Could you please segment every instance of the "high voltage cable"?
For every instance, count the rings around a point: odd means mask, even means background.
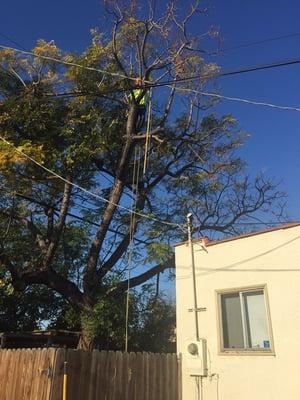
[[[13,192],[14,195],[28,201],[39,205],[43,207],[48,207],[52,209],[56,212],[60,212],[60,210],[56,207],[48,203],[41,200],[35,199],[25,194],[20,193],[16,192],[16,193]],[[89,219],[82,217],[71,212],[67,212],[67,215],[75,219],[77,219],[83,222],[99,227],[101,225]],[[6,189],[0,188],[1,192],[2,191]]]
[[[279,109],[286,111],[293,111],[300,112],[300,108],[291,106],[286,106],[270,103],[253,100],[246,99],[238,97],[227,96],[209,92],[199,91],[194,89],[182,88],[179,87],[174,89],[179,92],[181,91],[199,94],[204,96],[211,97],[231,101],[238,102],[255,105]],[[64,97],[89,96],[87,95],[96,96],[101,96],[101,93],[72,93],[68,94],[62,94],[51,96],[52,97]],[[172,88],[172,85],[166,85],[166,87]],[[150,86],[153,87],[155,86]]]
[[[16,196],[22,198],[27,201],[32,203],[37,204],[43,207],[47,207],[52,208],[55,212],[59,213],[60,211],[58,208],[48,203],[41,200],[36,199],[21,193],[15,192],[11,192]],[[85,217],[80,216],[68,211],[66,215],[72,218],[94,226],[99,228],[100,224],[93,221]],[[116,235],[124,236],[124,234],[112,228],[110,228],[107,230],[111,233],[118,234]],[[6,190],[2,187],[0,187],[0,191],[4,191],[8,193],[11,193],[7,190]]]
[[[270,103],[262,102],[235,97],[226,96],[213,93],[206,92],[194,90],[195,89],[176,88],[177,91],[191,92],[197,94],[205,96],[210,97],[227,100],[229,101],[240,102],[255,105],[267,107],[284,110],[287,111],[293,111],[300,112],[300,108],[289,106],[285,106],[277,105]]]
[[[208,55],[216,55],[220,54],[220,52],[232,51],[233,50],[250,47],[266,43],[280,40],[300,36],[300,32],[295,32],[297,33],[291,33],[268,38],[264,39],[236,45],[219,50],[220,51],[207,52]],[[0,31],[0,36],[9,41],[15,45],[20,47],[23,50],[28,52],[28,50],[18,42],[14,40],[7,35],[1,32]],[[33,55],[37,56],[33,52],[32,56]],[[19,49],[15,49],[15,51],[17,50]]]
[[[56,212],[61,212],[58,208],[44,201],[33,198],[25,194],[20,193],[16,192],[17,193],[11,192],[16,196],[28,201],[38,204],[43,207],[47,207],[51,208]],[[260,221],[256,222],[235,222],[234,225],[246,226],[261,225],[265,226],[270,225],[280,225],[284,224],[295,223],[295,221],[282,221],[284,222],[276,221],[271,221],[267,222]],[[67,215],[73,218],[91,225],[98,227],[100,227],[100,224],[93,221],[89,219],[75,214],[71,212],[67,212]],[[193,229],[196,231],[202,230],[202,231],[206,230],[206,227],[197,226]],[[0,191],[5,191],[11,193],[2,187],[0,187]],[[109,230],[113,233],[117,233],[111,229]],[[122,235],[120,232],[117,234]],[[77,205],[81,207],[81,205]]]
[[[26,153],[20,150],[14,145],[8,141],[0,135],[0,140],[1,140],[8,145],[13,148],[14,151],[28,159],[32,162],[52,175],[57,177],[59,179],[72,186],[77,188],[91,196],[96,198],[106,203],[114,205],[117,208],[125,210],[131,214],[134,214],[140,217],[157,222],[162,224],[179,228],[185,233],[185,228],[179,224],[161,220],[152,216],[148,214],[144,214],[136,211],[132,211],[128,208],[113,202],[107,199],[80,186],[61,176],[52,170],[51,170],[40,163]]]
[[[15,45],[18,46],[25,51],[27,50],[19,43],[9,37],[1,32],[0,31],[0,36],[1,36],[5,39],[9,41]]]
[[[300,64],[300,58],[293,59],[287,60],[247,67],[234,70],[231,70],[214,74],[202,74],[193,75],[188,77],[169,80],[164,81],[155,83],[151,83],[140,86],[145,89],[166,86],[181,83],[188,82],[200,79],[217,78],[236,75],[241,74],[263,70],[298,64]],[[101,96],[101,92],[97,93],[97,92],[92,93],[86,92],[66,92],[48,96],[49,97],[73,97],[90,95],[95,96]],[[103,92],[103,95],[108,94],[112,94],[117,93],[126,92],[131,89],[115,89],[107,92]]]
[[[107,71],[105,70],[92,67],[84,66],[80,64],[72,62],[65,61],[54,57],[37,54],[33,52],[25,50],[17,49],[12,47],[1,45],[0,44],[0,48],[4,49],[5,50],[10,50],[27,55],[29,55],[38,58],[44,59],[50,61],[51,61],[69,66],[77,67],[91,71],[102,73],[104,75],[110,75],[132,80],[135,80],[136,78],[121,74]]]
[[[144,85],[145,88],[150,87],[158,87],[173,84],[192,81],[194,80],[213,77],[214,78],[230,76],[251,72],[268,69],[276,68],[296,64],[300,64],[300,58],[295,58],[297,59],[292,59],[265,64],[261,64],[259,65],[242,68],[235,70],[231,70],[214,74],[206,74],[202,75],[200,74],[189,76],[191,77],[180,78],[173,80],[165,81],[147,85]]]
[[[26,193],[22,193],[11,191],[0,186],[0,191],[4,191],[8,193],[11,193],[18,197],[22,198],[30,202],[36,203],[43,207],[47,207],[52,208],[55,212],[60,212],[59,208],[45,201],[28,196]],[[244,226],[263,225],[265,226],[270,225],[279,225],[284,224],[295,223],[295,220],[289,220],[287,221],[268,221],[270,222],[265,221],[245,222],[235,222],[234,225]],[[95,226],[100,227],[100,224],[93,221],[88,218],[77,215],[71,212],[67,212],[67,215],[73,218],[89,224]],[[82,204],[74,203],[74,205],[78,207],[85,208],[90,211],[94,211],[96,210],[83,206]],[[194,231],[203,230],[208,229],[200,225],[199,225],[193,228]],[[112,233],[116,233],[111,228]],[[118,234],[123,235],[119,232]],[[47,194],[44,190],[43,192]]]
[[[202,79],[212,77],[223,77],[245,73],[268,69],[281,67],[300,63],[300,59],[294,59],[282,61],[250,67],[243,68],[238,70],[233,70],[212,75],[207,74],[205,75],[198,75],[155,83],[148,83],[142,87],[146,88],[166,86],[171,84],[175,84],[192,81],[198,79]],[[216,94],[204,92],[199,92],[199,94],[206,96],[224,99],[226,100],[246,103],[251,104],[279,109],[299,112],[300,109],[296,107],[285,106],[281,106],[269,103],[254,101],[235,97],[223,96]],[[81,65],[80,64],[72,63],[46,56],[36,55],[35,53],[12,48],[13,47],[4,46],[0,45],[0,48],[8,49],[41,58],[43,58],[64,64],[79,67],[84,69],[96,71],[105,74],[131,79],[136,79],[124,75]],[[78,93],[75,92],[71,93],[64,93],[47,96],[50,97],[63,97],[91,95],[97,96],[101,96],[101,93]],[[108,94],[128,91],[130,89],[118,89],[103,94],[103,95]],[[193,90],[191,89],[187,89],[181,88],[180,90]]]
[[[235,70],[227,71],[214,74],[203,74],[205,75],[198,74],[183,78],[179,78],[161,82],[153,83],[146,81],[145,80],[146,84],[141,86],[141,87],[146,89],[152,87],[158,87],[185,82],[194,81],[192,80],[223,77],[252,72],[262,70],[292,65],[300,63],[300,58],[295,58],[297,59],[292,59],[274,62],[273,63],[263,64],[242,68]],[[118,73],[111,72],[101,69],[85,66],[75,63],[66,61],[52,57],[48,56],[39,55],[29,51],[26,51],[7,46],[0,45],[0,48],[10,50],[24,54],[25,54],[59,63],[70,66],[74,66],[91,71],[98,72],[104,74],[118,77],[135,81],[136,78],[125,75]],[[114,92],[125,92],[131,89],[118,89]],[[114,93],[111,91],[105,94]],[[60,95],[64,95],[63,93]],[[64,94],[68,95],[68,93]],[[71,93],[69,95],[73,94]]]
[[[201,94],[205,96],[218,98],[230,101],[240,102],[250,104],[267,107],[279,109],[287,111],[294,111],[299,112],[300,108],[297,107],[277,105],[272,103],[262,102],[235,97],[225,96],[207,92],[192,90],[194,89],[180,88],[176,88],[177,91],[188,91]],[[300,59],[296,59],[292,60],[289,60],[276,63],[262,65],[254,67],[249,67],[242,69],[229,71],[214,75],[216,77],[222,77],[261,70],[266,69],[274,68],[296,64],[300,64]],[[166,86],[170,87],[171,84],[184,82],[193,80],[201,78],[200,74],[195,76],[193,76],[180,79],[161,82],[154,84],[144,85],[144,88],[152,88],[157,87]],[[101,96],[101,92],[97,93],[80,93],[73,92],[71,93],[62,93],[55,95],[47,96],[50,97],[75,97],[91,95],[92,96]],[[111,94],[121,92],[125,92],[129,89],[119,89],[102,94]],[[201,77],[204,78],[205,74]]]
[[[38,186],[33,188],[35,189],[33,190],[37,190],[48,196],[50,195],[48,191],[40,186],[41,185],[42,185],[49,189],[49,191],[55,188],[54,187],[49,185],[49,183],[37,180],[30,176],[22,173],[21,177],[27,179],[31,181]],[[91,200],[87,200],[86,198],[82,198],[82,196],[78,193],[73,193],[73,197],[79,198],[80,199],[82,203],[80,204],[76,203],[73,199],[74,203],[74,206],[79,207],[85,209],[89,211],[95,211],[96,204],[91,202]],[[87,206],[83,204],[85,202],[93,207],[87,207]],[[50,206],[49,203],[48,206]]]
[[[171,84],[174,84],[212,77],[223,77],[274,68],[292,65],[300,63],[300,59],[291,59],[282,61],[234,70],[213,74],[195,75],[188,77],[154,83],[147,82],[143,87],[145,88],[167,86]],[[85,66],[79,64],[58,59],[48,56],[38,55],[32,52],[18,49],[7,46],[0,45],[0,48],[10,50],[32,56],[37,58],[41,58],[62,64],[76,67],[105,74],[131,80],[135,80],[135,78],[125,75],[91,67]],[[183,90],[201,94],[205,96],[218,98],[228,100],[269,107],[285,110],[295,111],[299,112],[300,108],[287,106],[281,106],[269,103],[253,101],[251,100],[220,95],[212,93],[198,91],[191,89],[179,88],[176,90]],[[15,150],[51,174],[79,189],[105,202],[110,203],[110,201],[75,184],[69,181],[40,164],[31,157],[17,149],[10,143],[0,136],[1,140],[14,147]],[[245,44],[232,47],[224,50],[231,50],[267,42],[300,35],[300,33],[294,33]],[[166,221],[162,221],[145,214],[135,212],[135,214],[161,223],[179,227],[182,229],[181,225],[175,223],[171,223]],[[86,94],[78,93],[65,93],[54,95],[54,97],[63,96],[73,96],[88,95]],[[125,92],[130,89],[120,89],[102,94],[107,94],[115,92]],[[114,203],[116,207],[124,209],[130,212],[130,209]],[[11,40],[5,35],[0,33],[0,35],[11,41],[12,43],[19,44]],[[101,96],[101,93],[88,93],[91,95]]]
[[[220,51],[207,52],[208,55],[217,55],[224,52],[244,48],[250,47],[266,43],[280,40],[300,36],[300,32],[295,32],[297,33],[293,33],[282,35],[277,36],[264,39],[236,45],[219,50]],[[1,32],[0,31],[0,36],[9,41],[15,45],[20,47],[22,50],[27,51],[27,49],[19,43],[11,38],[5,34]]]
[[[300,32],[296,32],[298,33],[293,33],[282,35],[264,39],[246,43],[229,47],[226,48],[221,50],[221,52],[224,52],[238,49],[250,47],[269,42],[280,40],[288,38],[300,36]],[[211,55],[218,54],[218,52],[212,52],[208,54]]]

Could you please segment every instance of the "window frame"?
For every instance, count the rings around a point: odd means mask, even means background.
[[[218,345],[219,355],[270,355],[274,356],[275,354],[272,326],[270,313],[269,300],[267,288],[267,284],[262,284],[258,285],[255,285],[216,290],[217,319]],[[268,332],[270,343],[270,347],[266,349],[258,348],[241,348],[237,349],[229,348],[224,348],[222,316],[222,309],[221,296],[228,294],[234,294],[238,293],[240,298],[243,296],[243,293],[255,292],[260,290],[263,292],[266,315],[266,319]],[[244,307],[244,303],[242,303],[241,311],[242,315],[243,331],[244,343],[247,342],[247,338],[245,336],[245,328]]]

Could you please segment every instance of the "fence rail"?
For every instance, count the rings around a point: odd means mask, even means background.
[[[132,353],[97,351],[69,350],[48,348],[50,349],[34,349],[0,350],[0,400],[62,400],[63,374],[64,361],[67,361],[67,373],[68,377],[67,392],[67,400],[180,400],[181,385],[179,360],[175,354]]]

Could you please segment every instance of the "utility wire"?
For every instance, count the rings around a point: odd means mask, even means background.
[[[205,96],[210,97],[227,100],[230,101],[238,102],[255,105],[267,107],[284,110],[287,111],[293,111],[300,112],[300,108],[297,107],[287,106],[276,105],[271,103],[262,102],[251,100],[235,97],[226,96],[213,93],[206,92],[194,90],[195,89],[176,88],[177,91],[189,92]]]
[[[183,78],[178,78],[161,82],[153,83],[145,80],[145,84],[140,86],[140,87],[145,89],[153,87],[158,87],[185,82],[187,82],[199,79],[201,80],[211,78],[216,78],[229,76],[263,70],[298,64],[300,63],[300,58],[294,58],[296,59],[291,59],[253,66],[250,66],[234,70],[227,71],[213,74],[203,74],[205,75],[198,74]],[[91,71],[99,72],[99,73],[118,77],[135,81],[136,78],[125,75],[91,67],[85,66],[75,63],[66,61],[52,57],[48,56],[39,55],[32,52],[18,49],[11,47],[0,45],[0,48],[10,50],[21,53],[48,60],[70,66],[74,66]],[[115,91],[111,91],[108,93],[119,92],[125,92],[131,89],[116,89]],[[65,93],[59,94],[56,96],[69,95],[76,95],[76,91],[75,93]]]
[[[40,205],[42,207],[47,207],[52,209],[59,214],[60,210],[58,208],[48,203],[31,197],[21,193],[16,192],[12,192],[12,194],[29,202]],[[68,216],[74,219],[88,224],[99,228],[100,224],[93,221],[87,218],[82,217],[71,212],[67,212]],[[116,234],[122,236],[124,236],[124,234],[112,228],[110,228],[107,230],[111,233]],[[2,187],[0,187],[0,191],[11,193],[11,192],[6,189]],[[139,239],[135,238],[136,241],[139,241]]]
[[[18,46],[25,51],[27,50],[19,43],[12,39],[8,36],[0,32],[0,36],[12,43],[17,46]]]
[[[184,232],[186,231],[183,226],[179,224],[161,220],[148,214],[144,214],[136,211],[132,211],[128,208],[113,202],[107,199],[80,186],[61,176],[52,170],[51,170],[40,163],[26,153],[20,150],[14,145],[8,141],[0,135],[0,139],[5,143],[14,149],[14,151],[28,159],[32,162],[52,175],[56,177],[66,183],[84,192],[89,195],[98,199],[105,203],[112,204],[117,208],[125,210],[131,214],[134,214],[142,218],[158,222],[162,224],[179,228]]]
[[[32,183],[37,185],[32,187],[34,188],[33,189],[48,196],[51,196],[49,192],[51,190],[55,188],[51,186],[48,183],[36,180],[32,177],[28,175],[25,174],[20,176],[34,182]],[[73,201],[75,207],[81,208],[85,209],[89,211],[96,211],[96,205],[94,202],[93,204],[91,200],[88,200],[80,195],[79,193],[73,193],[72,196],[77,198],[80,199],[81,203],[80,204]],[[86,203],[92,206],[93,207],[87,207],[87,206],[83,204]],[[50,190],[48,191],[40,186],[44,186]],[[48,206],[50,206],[49,203]]]
[[[40,205],[42,207],[47,207],[52,209],[56,212],[60,212],[60,210],[56,207],[48,203],[31,197],[25,194],[20,193],[16,192],[13,192],[14,195],[27,201],[30,202]],[[75,214],[71,212],[67,212],[68,216],[78,220],[89,224],[98,227],[101,225],[97,223],[88,219]],[[8,192],[8,191],[2,188],[0,188],[1,191],[5,191]]]
[[[180,83],[184,82],[188,82],[199,79],[216,78],[236,75],[263,70],[282,67],[296,64],[300,64],[300,58],[294,58],[296,59],[291,59],[264,64],[254,66],[250,66],[238,69],[232,70],[227,71],[214,74],[205,74],[203,75],[199,74],[193,75],[189,77],[181,78],[150,84],[144,85],[145,88],[152,87],[157,87]]]
[[[276,41],[293,37],[297,37],[300,36],[300,32],[296,32],[298,33],[293,33],[277,36],[260,40],[246,43],[229,47],[228,47],[219,51],[224,52],[238,49],[250,47],[266,43],[274,41]],[[218,54],[218,52],[217,52],[213,52],[208,54],[213,55]]]
[[[51,208],[56,212],[60,212],[59,208],[42,200],[37,199],[27,195],[27,194],[16,192],[11,192],[17,197],[19,197],[30,202],[35,203],[43,207]],[[272,225],[278,225],[294,223],[296,222],[293,220],[289,220],[287,221],[272,221],[266,222],[268,221],[246,222],[235,222],[234,225],[245,226],[261,225],[265,226]],[[70,212],[66,214],[72,218],[73,218],[91,225],[98,227],[100,227],[100,224],[93,221],[85,217],[80,216]],[[194,228],[194,231],[201,230],[206,230],[206,228],[202,226],[198,226]],[[10,191],[5,189],[4,187],[0,187],[0,191],[4,191],[10,194]],[[93,210],[83,206],[76,203],[76,206],[85,208],[93,212]],[[116,232],[111,230],[114,234]]]
[[[287,106],[283,106],[270,103],[262,102],[240,98],[227,96],[223,96],[213,93],[204,92],[196,91],[192,89],[180,88],[176,88],[176,90],[188,91],[201,94],[205,96],[213,97],[231,101],[246,103],[261,106],[274,108],[289,111],[295,111],[299,112],[300,108],[296,107]],[[300,63],[300,59],[294,59],[270,64],[266,64],[252,67],[248,67],[243,69],[237,70],[233,70],[221,73],[215,75],[215,77],[222,77],[228,76],[261,70],[272,68],[276,68]],[[172,84],[186,82],[198,79],[204,79],[204,77],[212,77],[212,75],[196,75],[193,76],[175,80],[171,80],[157,83],[149,84],[142,86],[145,88],[152,88],[164,86],[168,87]],[[64,97],[75,97],[91,95],[92,96],[101,97],[101,92],[97,93],[77,92],[71,92],[69,93],[61,93],[54,95],[46,96],[51,98]],[[103,93],[103,95],[125,92],[129,89],[117,89],[107,93]]]
[[[213,74],[198,74],[183,78],[179,78],[155,83],[146,83],[145,85],[141,85],[141,88],[147,89],[171,85],[180,83],[189,82],[196,80],[200,80],[212,78],[217,78],[230,76],[263,70],[269,69],[278,68],[291,65],[300,64],[300,57],[295,59],[286,60],[265,64],[263,64],[236,69]],[[48,96],[49,97],[73,97],[91,95],[97,96],[101,96],[102,92],[95,92],[91,93],[87,92],[66,92]],[[110,94],[126,92],[131,89],[127,89],[118,89],[112,90],[108,92],[104,92],[103,95]]]
[[[193,89],[183,88],[178,87],[174,90],[179,91],[189,92],[205,96],[217,98],[230,101],[245,103],[255,105],[267,107],[289,111],[294,111],[299,112],[300,108],[296,107],[290,106],[277,105],[272,103],[263,102],[236,97],[227,96],[209,92],[199,91]],[[47,96],[48,97],[71,97],[90,96],[101,97],[101,93],[88,93],[74,92],[70,93]],[[172,88],[172,86],[166,84],[166,87]],[[154,85],[150,88],[155,87]]]
[[[208,52],[208,55],[217,55],[229,51],[256,46],[262,44],[276,41],[300,36],[300,32],[294,32],[296,33],[292,33],[271,37],[260,40],[244,43],[236,45],[230,47],[226,47],[223,49],[217,50],[219,51]],[[27,49],[18,42],[14,40],[7,35],[1,32],[0,31],[0,36],[7,40],[13,44],[19,47],[24,51],[28,51]],[[38,55],[32,54],[33,55],[37,56]]]
[[[112,72],[97,68],[85,66],[77,63],[65,61],[54,57],[37,54],[33,52],[25,50],[17,49],[12,47],[1,45],[0,44],[0,48],[6,50],[10,50],[27,55],[46,60],[69,66],[77,67],[79,68],[101,73],[101,74],[106,75],[114,76],[127,79],[132,80],[134,81],[136,78],[121,74]]]
[[[291,59],[293,60],[288,60],[276,62],[251,67],[248,67],[236,70],[227,71],[213,75],[209,74],[203,75],[196,75],[184,78],[154,83],[147,83],[142,87],[147,88],[166,86],[169,86],[170,84],[186,82],[192,81],[198,79],[205,79],[211,77],[225,77],[245,73],[268,69],[281,67],[300,63],[300,59]],[[190,89],[181,88],[176,90],[190,91],[210,97],[256,105],[290,111],[295,111],[299,112],[300,108],[287,106],[276,105],[271,103],[261,102],[245,99],[234,97],[218,95],[218,94],[197,91]],[[60,63],[79,67],[84,69],[91,70],[115,76],[132,79],[136,79],[124,75],[81,65],[75,63],[71,63],[51,57],[38,55],[32,52],[25,51],[6,46],[0,45],[0,48],[10,49],[19,52],[54,61]],[[101,96],[101,93],[78,93],[75,92],[71,93],[61,93],[61,94],[46,96],[51,98],[64,97],[90,95]],[[130,89],[118,89],[107,93],[103,93],[103,95],[108,94],[127,91]]]
[[[174,89],[177,91],[188,92],[210,97],[231,101],[244,103],[261,106],[284,110],[285,111],[293,111],[300,112],[300,108],[296,107],[290,106],[277,105],[272,103],[263,102],[236,97],[227,96],[209,92],[199,91],[193,89],[183,88],[178,87]],[[92,96],[101,96],[101,93],[69,93],[56,95],[52,97],[75,97],[91,95]],[[172,88],[172,86],[166,84],[166,87]],[[155,87],[154,85],[150,88]]]

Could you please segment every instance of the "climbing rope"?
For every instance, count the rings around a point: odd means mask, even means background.
[[[148,156],[148,150],[150,143],[150,138],[151,140],[150,133],[151,127],[152,109],[152,87],[150,90],[148,107],[148,111],[147,128],[146,135],[145,150],[144,157],[143,174],[145,174],[147,166]]]
[[[135,148],[134,161],[133,167],[132,186],[132,200],[130,220],[129,233],[129,242],[128,265],[127,287],[126,300],[125,327],[125,352],[128,352],[129,314],[130,290],[130,284],[132,265],[133,247],[134,233],[135,229],[134,228],[136,220],[136,215],[132,212],[136,211],[137,205],[138,189],[140,170],[140,162],[141,152],[140,148]]]

